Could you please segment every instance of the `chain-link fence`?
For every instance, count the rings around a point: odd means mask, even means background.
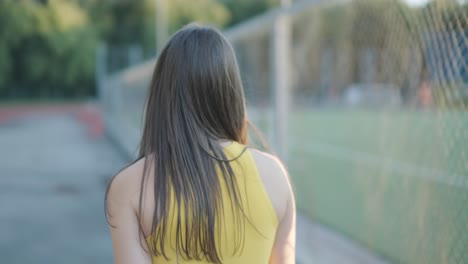
[[[348,236],[393,261],[399,263],[468,263],[468,22],[468,3],[447,0],[434,1],[424,6],[408,6],[406,2],[393,0],[359,0],[355,1],[311,1],[299,2],[281,11],[274,11],[240,25],[226,32],[236,50],[243,77],[248,103],[248,115],[266,135],[273,147],[278,139],[275,127],[278,117],[287,118],[287,133],[279,134],[287,137],[288,166],[296,191],[299,208],[312,218]],[[139,128],[145,95],[154,60],[106,78],[101,82],[103,102],[108,114],[109,124],[119,126],[122,136],[128,137],[128,123]],[[290,102],[285,102],[287,115],[274,114],[281,94],[273,89],[282,62],[274,59],[279,49],[275,42],[275,24],[282,15],[286,16],[290,39],[287,66]],[[139,132],[133,129],[133,136]]]

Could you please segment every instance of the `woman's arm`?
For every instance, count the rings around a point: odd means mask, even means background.
[[[256,163],[259,173],[279,220],[279,224],[277,230],[274,243],[270,257],[270,264],[295,264],[296,223],[296,213],[294,196],[287,171],[279,159],[269,154],[256,150],[252,149],[252,153]]]
[[[132,177],[132,168],[123,171],[117,175],[111,184],[108,194],[107,199],[109,226],[112,238],[114,257],[114,263],[119,264],[131,264],[136,263],[147,264],[151,263],[151,258],[147,246],[146,241],[144,241],[144,235],[139,235],[140,230],[135,203],[139,197],[139,189],[138,184],[133,183],[136,177]],[[142,241],[139,240],[141,236]]]
[[[292,192],[288,200],[286,210],[284,215],[280,221],[275,239],[275,240],[270,258],[270,264],[295,264],[295,255],[296,233],[296,214],[294,198]]]

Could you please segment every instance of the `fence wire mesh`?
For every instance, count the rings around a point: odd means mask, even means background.
[[[314,4],[291,15],[291,75],[292,107],[288,115],[289,139],[289,159],[288,166],[296,191],[299,208],[313,219],[327,225],[364,245],[393,262],[402,263],[468,263],[468,65],[468,3],[463,1],[437,0],[422,6],[409,6],[406,2],[393,0],[357,0],[353,1],[326,1],[322,4]],[[243,76],[249,116],[268,138],[272,138],[274,98],[272,87],[272,28],[267,26],[238,38],[232,37]],[[154,61],[146,63],[106,78],[102,83],[103,103],[112,122],[140,127],[144,99]],[[276,16],[269,16],[266,21],[273,21]]]

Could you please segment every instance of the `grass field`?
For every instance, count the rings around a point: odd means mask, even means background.
[[[468,153],[468,112],[416,112],[406,111],[380,112],[325,110],[296,112],[290,115],[290,161],[288,165],[296,191],[299,208],[315,219],[351,237],[397,263],[468,263]]]

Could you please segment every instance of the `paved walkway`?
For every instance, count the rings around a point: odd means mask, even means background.
[[[107,139],[91,132],[93,128],[84,123],[82,115],[74,110],[58,109],[52,111],[41,111],[12,118],[0,123],[0,263],[33,263],[56,264],[108,263],[112,263],[111,244],[105,221],[103,209],[103,198],[106,181],[125,161],[123,157]]]

